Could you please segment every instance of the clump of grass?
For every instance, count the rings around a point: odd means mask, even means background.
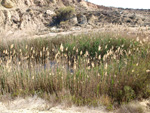
[[[114,37],[114,35],[104,34],[87,34],[89,35],[70,36],[59,39],[39,39],[28,41],[18,42],[10,42],[6,45],[0,45],[1,49],[0,49],[2,56],[0,59],[0,94],[3,95],[10,92],[12,96],[27,95],[33,95],[52,94],[56,95],[58,100],[64,97],[58,93],[64,90],[69,91],[69,99],[71,98],[72,102],[78,105],[95,105],[102,104],[106,106],[109,110],[113,109],[113,103],[117,102],[120,104],[125,102],[129,102],[134,99],[145,98],[149,97],[150,75],[150,63],[149,61],[150,57],[149,48],[150,50],[149,42],[138,41],[121,37]]]
[[[115,113],[144,113],[145,112],[143,108],[140,104],[136,102],[131,102],[133,103],[129,103],[127,106],[126,104],[122,105],[118,111]]]

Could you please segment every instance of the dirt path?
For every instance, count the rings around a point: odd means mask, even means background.
[[[53,31],[45,31],[45,33],[33,34],[35,33],[27,33],[21,30],[15,31],[16,32],[8,31],[6,32],[8,33],[3,33],[6,35],[1,34],[0,39],[1,40],[7,41],[8,40],[28,39],[43,38],[50,37],[63,36],[72,34],[75,35],[81,34],[96,33],[104,33],[102,32],[107,33],[105,32],[110,33],[114,32],[116,35],[119,34],[124,35],[122,36],[134,37],[141,36],[139,37],[150,36],[150,28],[148,29],[145,27],[137,28],[139,27],[126,27],[122,26],[108,25],[109,26],[104,26],[103,28],[103,26],[96,28],[88,28],[76,27],[69,29],[71,30],[58,32],[57,33],[57,29],[55,29],[53,33]]]

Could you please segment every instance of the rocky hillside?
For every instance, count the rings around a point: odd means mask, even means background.
[[[150,10],[134,10],[128,9],[110,8],[102,6],[100,6],[87,2],[83,0],[0,0],[0,31],[1,37],[5,38],[6,37],[19,37],[26,36],[29,34],[31,35],[48,33],[57,28],[55,27],[54,29],[54,25],[63,30],[65,29],[69,29],[73,26],[78,26],[83,27],[90,26],[94,27],[95,26],[99,26],[103,24],[109,23],[118,24],[126,24],[130,26],[134,26],[138,25],[143,26],[149,25],[150,27]],[[68,18],[63,19],[58,22],[57,19],[57,11],[62,7],[67,7],[65,6],[70,6],[75,9],[75,12]]]

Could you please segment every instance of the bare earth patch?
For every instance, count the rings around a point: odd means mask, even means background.
[[[129,103],[128,105],[124,105],[118,110],[112,111],[110,112],[105,109],[105,107],[101,106],[96,108],[88,107],[78,107],[74,106],[68,107],[64,104],[63,103],[58,105],[59,104],[55,105],[46,101],[42,99],[37,97],[38,96],[33,96],[35,97],[30,97],[23,99],[18,97],[17,99],[9,101],[1,102],[0,103],[0,109],[1,113],[129,113],[135,110],[139,110],[143,111],[138,113],[150,113],[150,100],[144,100],[140,102],[138,101]]]
[[[67,107],[63,104],[57,105],[53,105],[50,103],[49,103],[42,99],[35,96],[36,97],[29,97],[25,99],[21,98],[18,98],[12,101],[10,101],[0,102],[0,109],[1,113],[107,113],[104,107],[93,108],[83,107],[78,107],[74,106],[70,107]],[[109,113],[111,113],[110,111]]]

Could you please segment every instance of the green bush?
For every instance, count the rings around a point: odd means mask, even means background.
[[[75,14],[75,9],[73,7],[69,6],[68,7],[64,7],[57,10],[56,13],[57,19],[60,24],[61,21],[65,21],[68,20],[72,15],[73,17],[74,12]]]

